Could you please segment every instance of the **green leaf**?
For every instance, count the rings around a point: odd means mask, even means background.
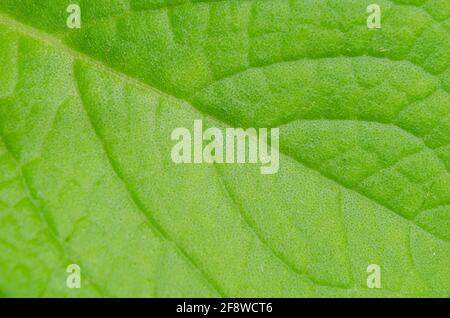
[[[366,7],[373,1],[279,0],[173,0],[80,0],[82,29],[69,29],[66,25],[68,0],[2,0],[0,6],[0,294],[6,296],[48,297],[52,296],[211,297],[450,297],[450,0],[379,0],[382,13],[382,29],[368,29]],[[251,164],[176,165],[170,160],[171,132],[178,127],[191,127],[196,118],[209,127],[280,127],[280,171],[274,175],[260,175],[259,166]],[[66,288],[67,265],[75,263],[81,267],[81,289]],[[377,263],[381,269],[381,288],[367,288],[367,266]]]

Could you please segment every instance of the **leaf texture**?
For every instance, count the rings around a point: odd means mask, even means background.
[[[450,35],[450,2],[446,0],[412,0],[378,1],[382,9],[382,29],[368,30],[366,8],[372,1],[263,0],[175,1],[151,0],[79,1],[82,12],[82,29],[73,30],[66,28],[67,0],[37,1],[2,0],[0,10],[0,293],[7,296],[130,297],[450,297]],[[171,132],[178,127],[191,127],[196,118],[209,127],[280,127],[280,171],[273,175],[260,175],[259,168],[252,164],[176,165],[170,160]],[[66,266],[72,262],[82,266],[82,289],[66,289]],[[381,264],[382,289],[368,289],[366,284],[368,264]]]

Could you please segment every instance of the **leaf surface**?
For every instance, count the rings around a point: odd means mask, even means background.
[[[450,2],[413,0],[379,1],[382,11],[382,29],[369,31],[366,24],[368,1],[291,1],[283,0],[161,1],[151,0],[81,1],[82,27],[78,30],[67,29],[65,9],[72,1],[27,1],[3,0],[0,7],[0,293],[9,296],[258,297],[450,296],[450,96]],[[170,158],[172,130],[178,127],[191,127],[197,118],[210,127],[281,127],[280,170],[276,175],[261,175],[258,165],[175,165]],[[81,289],[66,289],[66,266],[72,263],[80,264],[83,280]],[[367,265],[378,264],[382,267],[382,289],[367,289]]]

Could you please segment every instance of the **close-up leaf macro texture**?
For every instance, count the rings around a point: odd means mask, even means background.
[[[0,0],[0,297],[450,297],[450,0]],[[171,159],[171,132],[178,127],[192,128],[194,120],[201,120],[206,127],[279,128],[279,172],[261,175],[258,165],[249,163],[175,164]],[[81,288],[67,288],[67,265],[78,264],[81,270]],[[68,5],[75,3],[81,10],[81,28],[67,27]],[[381,9],[381,28],[369,28],[367,7],[375,2]],[[381,288],[368,288],[368,265],[377,264],[381,271]]]

